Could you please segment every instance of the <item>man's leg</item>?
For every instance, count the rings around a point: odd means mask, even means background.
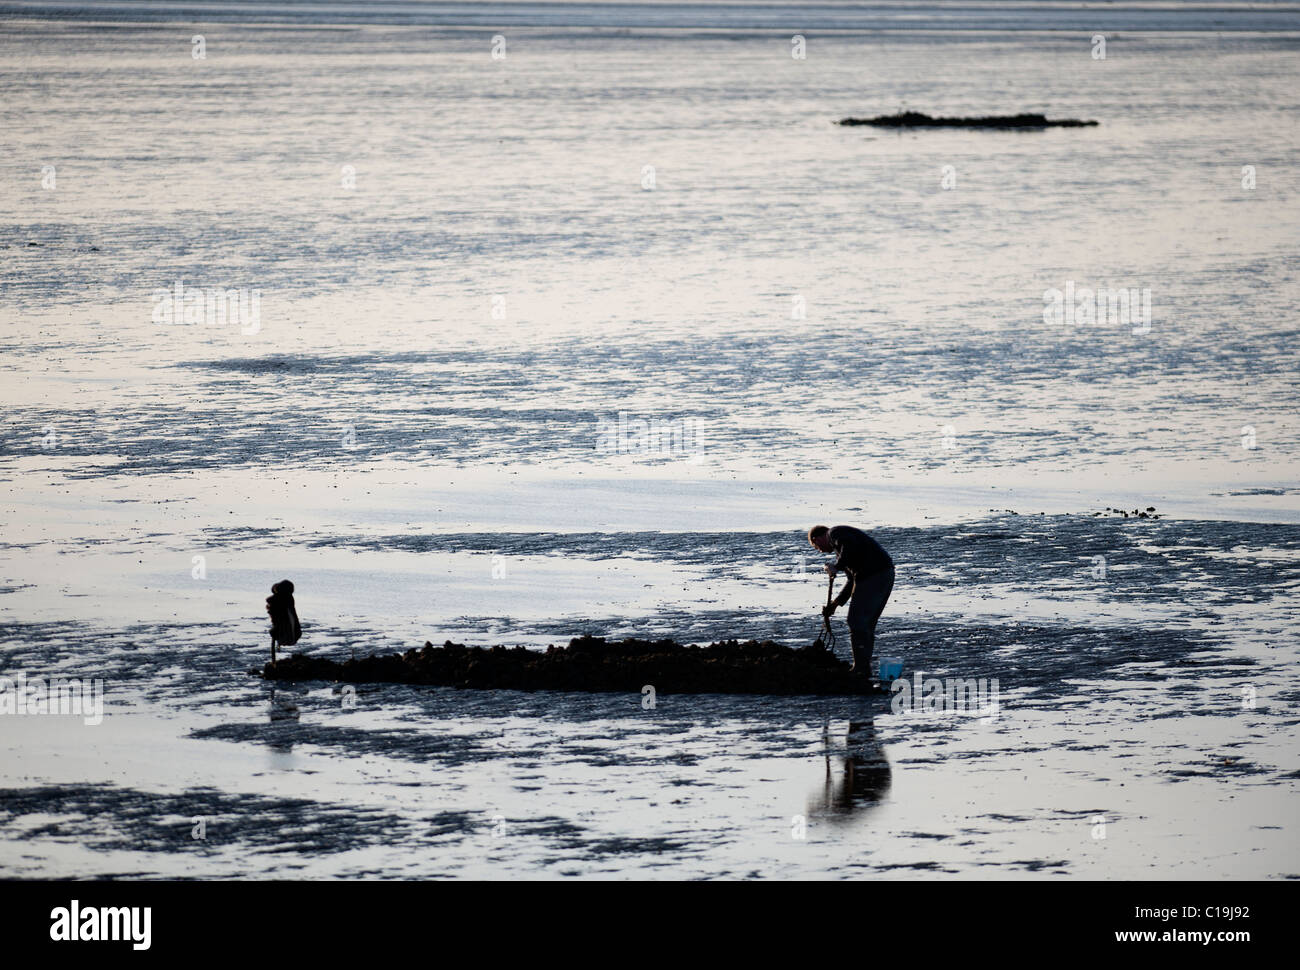
[[[892,591],[894,580],[894,570],[889,571],[864,578],[856,584],[854,594],[851,600],[847,620],[850,630],[852,651],[854,660],[853,672],[869,676],[873,652],[876,625]]]

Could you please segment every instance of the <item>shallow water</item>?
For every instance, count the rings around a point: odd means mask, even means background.
[[[1295,876],[1298,550],[1296,359],[1297,38],[1238,16],[1222,34],[1195,20],[1112,36],[1104,62],[1090,57],[1089,32],[810,33],[807,60],[792,60],[788,33],[518,28],[493,62],[488,31],[395,26],[0,23],[1,178],[4,545],[0,546],[0,672],[104,678],[105,719],[0,716],[0,873],[19,876],[853,877],[870,874],[1230,878]],[[691,697],[484,693],[374,685],[274,687],[244,673],[266,659],[261,605],[272,581],[293,578],[308,650],[337,656],[438,642],[556,644],[580,633],[812,640],[825,587],[801,532],[815,521],[861,523],[895,555],[900,579],[881,625],[879,654],[904,657],[906,676],[998,678],[997,713],[895,711],[887,700]],[[904,107],[939,114],[1040,112],[1100,120],[1094,129],[885,133],[830,122]],[[1043,291],[1069,283],[1151,288],[1152,327],[1046,324]],[[176,286],[259,290],[258,327],[155,325],[153,293]],[[599,424],[621,414],[683,431],[676,451],[603,448]],[[1165,517],[1143,521],[1093,513],[1152,505]]]

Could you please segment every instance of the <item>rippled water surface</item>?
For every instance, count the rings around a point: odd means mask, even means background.
[[[1121,9],[1101,61],[1082,22],[1057,32],[1002,30],[997,10],[946,23],[945,30],[835,31],[829,6],[797,23],[695,19],[682,31],[589,4],[614,30],[499,7],[499,21],[325,22],[138,22],[139,8],[83,3],[45,21],[0,18],[0,358],[4,403],[0,424],[0,674],[104,678],[105,719],[0,716],[0,873],[13,876],[830,877],[913,874],[1118,877],[1295,877],[1300,524],[1296,345],[1300,26],[1232,14],[1222,31]],[[880,653],[904,658],[906,676],[998,678],[997,716],[901,711],[886,699],[703,697],[528,694],[372,685],[270,686],[247,673],[267,659],[261,603],[276,579],[294,579],[307,650],[335,657],[454,640],[544,646],[581,633],[811,641],[826,587],[802,532],[815,521],[860,523],[894,553],[900,579],[880,627]],[[1043,131],[886,131],[831,122],[906,108],[943,116],[1035,112],[1101,124]],[[1068,286],[1150,289],[1151,324],[1046,322],[1044,292]],[[156,324],[157,294],[181,288],[258,291],[258,317],[247,324]],[[640,448],[635,422],[661,422],[681,445]]]

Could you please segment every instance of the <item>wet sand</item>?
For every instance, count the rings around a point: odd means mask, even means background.
[[[103,676],[109,685],[108,717],[96,728],[45,718],[7,719],[4,830],[12,874],[191,876],[671,875],[708,877],[887,874],[1248,877],[1297,875],[1288,819],[1297,783],[1293,630],[1297,621],[1300,525],[1006,514],[944,525],[876,530],[901,565],[897,595],[881,622],[878,652],[906,658],[906,676],[997,678],[998,708],[935,712],[895,706],[895,699],[768,698],[662,694],[648,711],[639,693],[600,695],[361,684],[274,685],[242,672],[266,659],[263,643],[233,644],[243,621],[170,623],[161,618],[95,636],[95,660],[86,660],[79,623],[6,623],[6,667]],[[556,619],[543,601],[509,616],[468,616],[442,626],[535,646],[576,625],[617,636],[627,626],[707,639],[724,631],[797,640],[817,627],[805,606],[822,587],[816,574],[792,575],[786,562],[795,534],[494,535],[519,578],[534,564],[559,559],[594,586],[620,568],[648,577],[650,557],[692,589],[680,612],[629,597],[615,615]],[[296,578],[311,653],[345,659],[374,636],[321,621],[314,581],[358,553],[320,549],[318,566]],[[431,537],[419,553],[372,535],[390,559],[427,557],[440,544],[460,569],[481,576],[486,553],[463,548],[463,536]],[[722,544],[755,565],[743,580],[716,577],[708,549]],[[256,561],[274,539],[227,540],[226,555]],[[516,604],[547,593],[505,576],[501,592]],[[211,818],[208,843],[189,839],[190,819]],[[1095,578],[1093,555],[1108,558],[1106,579]],[[746,596],[768,609],[718,604]],[[375,583],[359,563],[351,581]],[[790,834],[802,816],[805,838]]]
[[[0,415],[0,676],[102,678],[104,718],[0,715],[0,873],[15,878],[1026,878],[1296,878],[1300,425],[1295,410],[1297,131],[1276,122],[1300,89],[1292,36],[1246,30],[1276,10],[1148,34],[1165,13],[1129,8],[1106,63],[1069,31],[1001,31],[998,11],[970,14],[979,29],[821,35],[796,65],[785,35],[559,29],[519,35],[499,65],[473,30],[207,24],[208,60],[190,59],[191,26],[0,23],[0,117],[14,150],[0,162],[14,204],[0,227],[4,411]],[[305,655],[337,662],[444,642],[541,648],[579,636],[807,642],[818,633],[826,579],[802,534],[815,522],[864,526],[895,556],[899,580],[880,624],[877,656],[900,656],[914,695],[862,698],[693,695],[490,691],[394,684],[271,683],[248,673],[269,659],[263,600],[276,580],[294,580]],[[949,117],[1031,110],[1103,123],[1074,131],[880,133],[830,124],[912,105]],[[176,284],[260,288],[261,331],[154,324],[150,294]],[[1068,283],[1151,287],[1153,327],[1048,325],[1042,293]],[[688,453],[601,452],[597,429],[624,416],[702,424]],[[928,710],[926,680],[982,683],[971,707]],[[44,160],[58,168],[58,189],[40,187]]]

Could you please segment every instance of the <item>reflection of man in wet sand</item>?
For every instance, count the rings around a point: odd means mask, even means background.
[[[850,721],[842,770],[837,780],[832,776],[830,738],[828,729],[824,739],[826,746],[826,774],[824,786],[810,794],[808,804],[810,815],[846,816],[859,809],[868,808],[885,800],[892,782],[890,765],[876,736],[872,719],[862,721]]]
[[[824,553],[836,553],[839,559],[832,565],[827,565],[826,570],[832,578],[840,571],[847,573],[849,580],[834,602],[822,611],[827,620],[838,607],[851,600],[847,620],[850,631],[854,673],[868,676],[874,645],[876,624],[892,591],[895,575],[893,559],[873,538],[857,528],[843,525],[832,528],[818,524],[808,531],[809,543]]]

